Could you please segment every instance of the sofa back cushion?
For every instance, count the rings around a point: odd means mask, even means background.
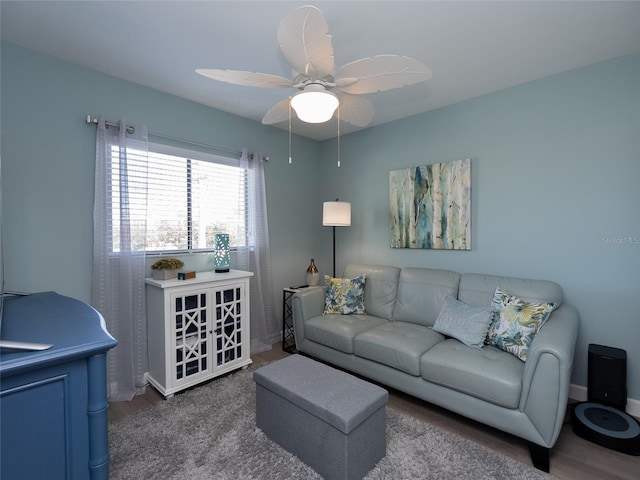
[[[365,310],[367,314],[389,320],[392,319],[393,311],[396,300],[398,288],[398,280],[400,273],[399,267],[372,265],[350,264],[345,268],[344,275],[345,278],[354,278],[365,274],[365,292],[364,296]]]
[[[563,301],[563,291],[560,285],[552,281],[527,279],[470,273],[461,275],[458,300],[471,305],[483,306],[490,305],[497,287],[520,298],[525,301],[535,303],[554,302],[556,309]]]
[[[433,326],[447,296],[457,298],[460,274],[452,271],[423,268],[403,268],[400,274],[397,299],[393,315],[393,320],[413,323],[423,325],[428,327]]]

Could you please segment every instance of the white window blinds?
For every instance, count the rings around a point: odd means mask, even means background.
[[[215,233],[229,233],[230,245],[234,247],[245,246],[246,241],[247,187],[246,171],[238,166],[239,160],[158,144],[149,144],[148,167],[148,198],[146,212],[146,252],[168,252],[206,251],[213,249]],[[118,195],[113,195],[113,213],[119,211],[116,204],[119,200]],[[117,235],[114,227],[114,248]],[[116,171],[111,178],[118,179]],[[114,217],[114,226],[118,223]]]

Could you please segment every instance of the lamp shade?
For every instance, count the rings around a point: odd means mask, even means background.
[[[330,120],[339,104],[339,101],[336,95],[322,88],[321,90],[309,90],[308,86],[305,90],[294,95],[291,99],[291,106],[295,111],[299,119],[308,123],[322,123]]]
[[[351,205],[349,202],[333,201],[323,202],[323,226],[351,226]]]

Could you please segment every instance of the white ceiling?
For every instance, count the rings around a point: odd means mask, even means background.
[[[195,68],[219,68],[255,71],[290,77],[291,71],[280,52],[275,34],[280,21],[292,8],[310,3],[322,9],[332,35],[336,66],[378,54],[397,54],[415,57],[433,69],[434,77],[419,85],[368,95],[376,110],[371,126],[386,123],[561,72],[640,51],[640,2],[636,1],[497,1],[315,1],[1,1],[1,34],[3,40],[259,122],[271,106],[292,94],[294,90],[244,87],[213,81],[194,73]],[[293,120],[293,131],[319,141],[336,136],[336,119],[317,126]],[[340,128],[342,135],[358,129],[343,123]]]

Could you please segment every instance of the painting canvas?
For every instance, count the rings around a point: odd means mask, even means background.
[[[471,250],[471,159],[464,159],[391,171],[389,175],[390,225],[391,247],[396,248]]]

